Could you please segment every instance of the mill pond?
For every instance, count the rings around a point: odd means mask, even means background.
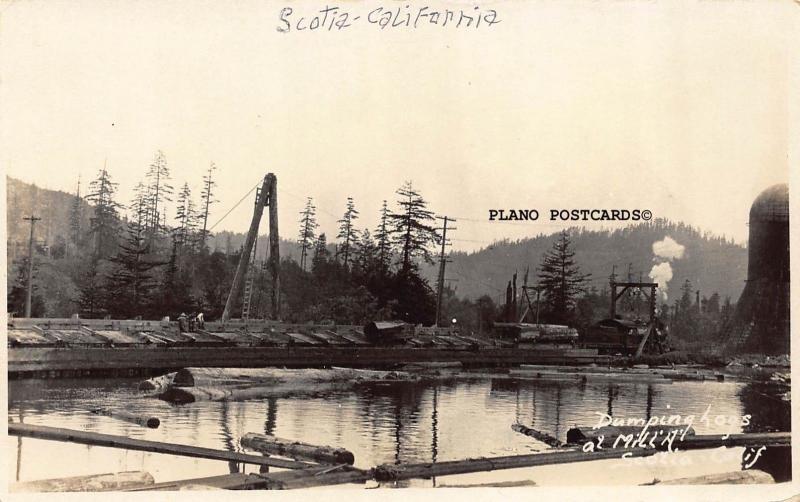
[[[354,389],[322,391],[315,395],[260,398],[241,401],[202,401],[180,405],[169,403],[137,388],[141,379],[119,378],[104,379],[10,380],[8,411],[13,422],[109,434],[147,440],[245,452],[239,440],[247,433],[267,434],[313,444],[338,446],[353,452],[356,467],[366,469],[383,464],[433,463],[471,458],[529,454],[548,451],[547,444],[512,430],[512,424],[522,424],[564,441],[570,427],[593,427],[604,414],[619,419],[646,419],[677,414],[698,417],[693,426],[698,435],[789,430],[789,403],[770,385],[732,381],[675,381],[671,383],[530,381],[501,374],[475,373],[472,378],[421,382],[385,382],[362,385]],[[788,448],[768,448],[754,456],[755,450],[741,447],[665,453],[642,459],[615,459],[560,465],[549,465],[382,483],[384,487],[494,484],[581,485],[627,485],[740,470],[751,463],[780,481],[789,477]],[[241,472],[258,473],[259,466],[12,436],[7,438],[9,480],[19,482],[112,472],[147,471],[157,483]],[[90,412],[97,407],[123,410],[160,419],[160,428],[152,429]],[[375,480],[362,484],[339,485],[354,489],[377,486]],[[733,417],[729,420],[698,420],[705,412],[707,416]],[[52,458],[71,459],[67,462],[51,462]]]

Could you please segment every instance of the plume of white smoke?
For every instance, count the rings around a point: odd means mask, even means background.
[[[686,248],[667,235],[661,240],[654,242],[652,246],[654,257],[655,264],[649,273],[649,277],[659,285],[659,290],[662,301],[666,301],[668,297],[667,293],[668,289],[667,283],[673,278],[673,272],[670,262],[675,259],[681,259]]]
[[[677,242],[669,236],[665,236],[663,240],[654,242],[652,246],[653,252],[656,256],[656,257],[665,259],[669,261],[682,258],[685,250],[685,247]]]

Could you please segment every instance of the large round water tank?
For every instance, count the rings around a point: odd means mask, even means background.
[[[762,280],[789,282],[789,196],[787,184],[777,184],[763,191],[756,199],[751,206],[749,220],[749,241],[748,282]]]

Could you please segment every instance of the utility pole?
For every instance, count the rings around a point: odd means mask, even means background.
[[[33,260],[34,225],[36,221],[40,221],[42,219],[31,214],[31,216],[22,218],[26,221],[30,221],[30,234],[28,252],[28,263],[27,282],[25,306],[25,318],[31,318],[32,288]]]
[[[440,258],[440,267],[437,285],[437,294],[436,311],[435,326],[439,328],[440,324],[442,311],[442,300],[445,276],[446,263],[450,260],[447,260],[445,255],[447,242],[447,238],[448,222],[455,222],[456,220],[445,217],[436,217],[443,220],[442,235],[442,240]],[[455,230],[457,229],[451,226],[450,230]]]

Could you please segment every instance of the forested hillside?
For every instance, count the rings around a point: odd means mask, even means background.
[[[116,201],[114,181],[102,170],[95,179],[84,181],[81,196],[43,189],[7,177],[8,279],[8,311],[22,316],[26,275],[29,223],[22,218],[33,213],[42,218],[36,225],[32,316],[63,317],[79,312],[82,317],[173,317],[182,311],[204,311],[208,320],[221,315],[245,237],[242,233],[202,231],[206,192],[198,200],[185,188],[172,192],[176,214],[168,218],[159,210],[156,181],[166,165],[159,153],[132,201],[124,204]],[[297,223],[300,230],[287,229],[281,242],[281,319],[294,322],[329,320],[341,323],[359,323],[372,318],[397,318],[428,325],[434,321],[438,239],[432,214],[409,183],[390,195],[381,212],[381,223],[376,229],[360,229],[355,201],[347,199],[339,229],[324,233],[317,226],[311,199]],[[745,247],[679,223],[658,220],[613,231],[594,231],[578,228],[569,230],[570,248],[581,274],[590,274],[584,298],[563,322],[584,325],[607,314],[607,282],[614,266],[618,279],[650,280],[651,269],[658,271],[655,281],[666,284],[669,296],[659,300],[674,312],[694,310],[716,314],[728,297],[735,302],[743,288],[747,265]],[[517,271],[517,285],[522,287],[527,270],[528,285],[536,285],[543,256],[554,248],[558,233],[514,241],[497,242],[475,253],[452,252],[447,268],[447,283],[442,300],[442,319],[454,319],[467,329],[482,330],[504,315],[506,287]],[[258,273],[253,291],[253,317],[268,317],[269,280],[261,265],[268,247],[266,235],[260,235],[257,246]],[[654,242],[680,247],[680,253],[665,258],[655,253]]]
[[[747,250],[743,246],[685,225],[664,220],[655,221],[612,231],[594,231],[577,228],[570,231],[575,257],[583,272],[592,273],[591,284],[600,289],[606,285],[614,265],[619,281],[627,277],[629,266],[635,281],[641,276],[646,281],[655,261],[653,244],[668,236],[686,248],[683,257],[670,261],[673,275],[668,283],[670,296],[677,294],[680,287],[687,278],[704,296],[716,292],[735,301],[743,289],[747,271]],[[505,295],[506,285],[516,270],[521,281],[527,267],[530,267],[530,283],[535,282],[535,272],[545,252],[551,248],[558,235],[554,233],[516,241],[497,242],[475,253],[451,253],[452,262],[447,265],[447,277],[457,280],[452,283],[459,297],[474,299],[488,293],[496,302]],[[427,267],[426,272],[427,277],[436,277],[436,267]]]

